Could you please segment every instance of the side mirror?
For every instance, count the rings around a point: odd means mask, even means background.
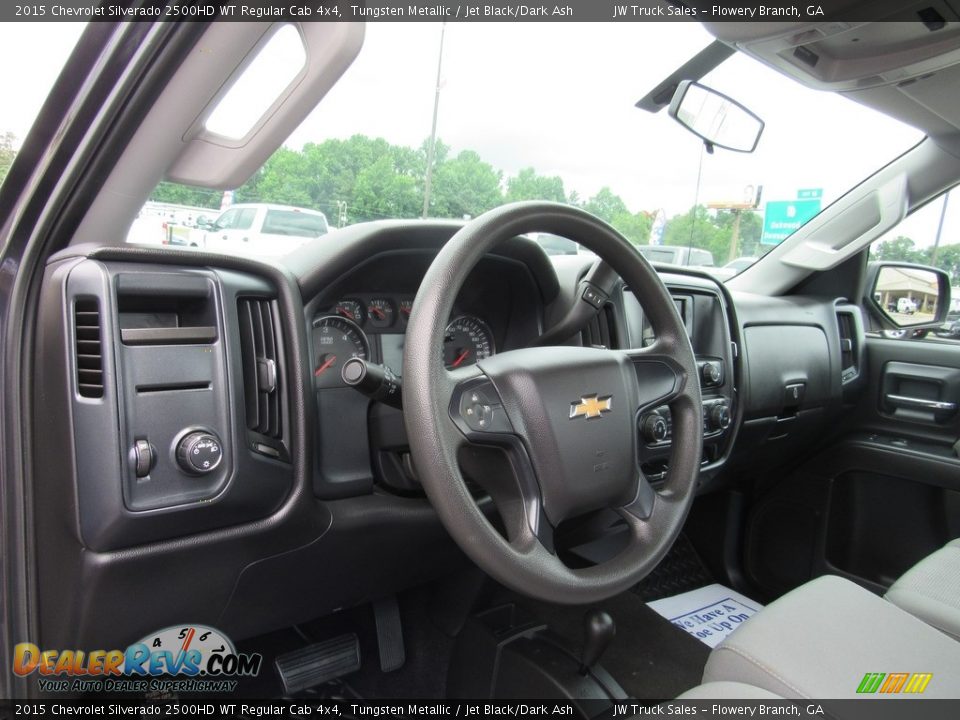
[[[208,230],[212,229],[214,223],[205,215],[201,215],[196,218],[195,223],[196,227],[203,229]]]
[[[867,303],[886,325],[896,328],[936,328],[944,323],[950,307],[950,279],[947,273],[937,268],[907,263],[876,262],[868,264],[867,289]]]
[[[739,103],[717,91],[690,80],[685,80],[678,85],[668,110],[669,115],[688,130],[703,140],[709,153],[718,147],[738,152],[751,153],[755,150],[764,129],[764,123],[759,117]]]

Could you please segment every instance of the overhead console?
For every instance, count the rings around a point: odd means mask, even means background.
[[[956,44],[960,34],[960,17],[948,1],[942,0],[922,0],[913,3],[846,0],[841,6],[824,6],[824,15],[812,23],[781,22],[759,23],[703,23],[715,37],[816,89],[839,91],[849,91],[895,84],[906,84],[960,63],[960,50]],[[875,21],[863,22],[867,16]]]
[[[101,551],[186,535],[266,516],[275,509],[291,489],[288,407],[283,346],[275,290],[259,278],[234,272],[73,259],[50,267],[41,314],[39,385],[49,398],[70,398],[63,410],[68,422],[50,429],[52,446],[65,448],[62,477],[44,479],[49,492],[76,494],[81,540],[86,547]]]

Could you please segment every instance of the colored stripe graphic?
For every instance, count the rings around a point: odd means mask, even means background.
[[[868,673],[864,674],[856,690],[857,694],[894,694],[903,693],[918,694],[923,693],[933,677],[932,673]]]
[[[885,676],[885,673],[866,673],[857,689],[856,693],[865,694],[871,694],[876,692]]]

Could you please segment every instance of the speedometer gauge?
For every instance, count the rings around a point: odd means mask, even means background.
[[[314,374],[317,387],[336,387],[342,385],[341,368],[346,361],[351,358],[367,359],[369,355],[369,346],[366,336],[356,324],[345,318],[337,316],[326,316],[313,321]]]
[[[445,365],[449,369],[466,366],[488,357],[495,353],[494,341],[492,333],[488,325],[477,317],[471,316],[461,316],[450,322],[445,331],[443,352]]]

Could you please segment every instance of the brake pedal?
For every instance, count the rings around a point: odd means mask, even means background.
[[[275,660],[275,667],[283,683],[286,693],[292,694],[330,681],[360,670],[361,658],[358,636],[352,632],[326,641],[280,655]]]

